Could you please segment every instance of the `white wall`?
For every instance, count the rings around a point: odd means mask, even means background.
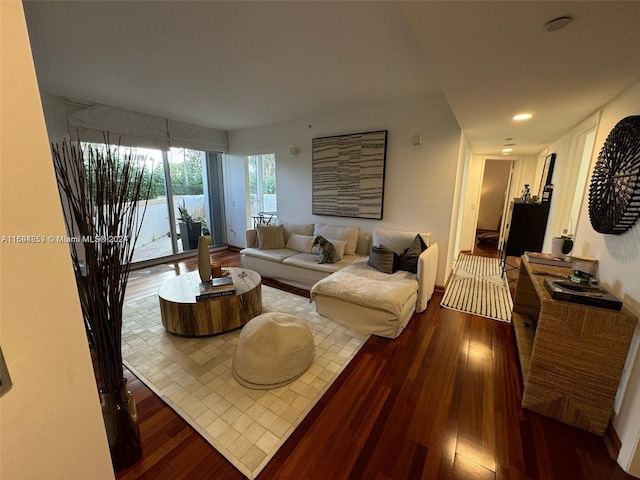
[[[375,225],[408,230],[430,231],[440,247],[439,268],[436,281],[440,286],[444,284],[448,248],[461,132],[447,103],[441,95],[315,117],[308,120],[229,132],[230,154],[240,156],[263,153],[276,153],[278,219],[297,223],[318,221],[342,225],[356,225],[369,232]],[[311,212],[312,164],[312,138],[384,129],[388,130],[383,221],[348,218],[312,216]],[[412,145],[411,138],[419,133],[424,137],[422,145]],[[232,192],[228,201],[239,201],[245,192]],[[243,219],[240,214],[228,220],[235,225],[240,225]],[[291,155],[288,150],[294,146],[299,148],[299,155]]]
[[[471,164],[472,149],[463,131],[461,132],[454,195],[453,213],[450,228],[450,247],[446,260],[445,281],[446,281],[461,250],[461,246],[462,238],[464,233],[463,226],[469,168]]]
[[[1,242],[0,246],[2,287],[0,291],[0,343],[13,384],[12,388],[0,398],[0,477],[4,480],[76,479],[114,479],[102,416],[67,245],[51,243],[19,243]],[[21,2],[4,0],[0,4],[1,111],[0,156],[2,172],[0,179],[0,235],[9,237],[19,235],[64,235],[65,231],[42,110]]]
[[[582,205],[577,223],[573,254],[592,256],[599,260],[599,281],[624,301],[626,307],[640,317],[640,283],[637,278],[640,267],[640,224],[636,224],[632,229],[619,236],[598,234],[591,226],[588,213],[588,183],[582,198]],[[570,178],[577,168],[569,163],[576,148],[574,139],[593,125],[597,125],[596,138],[589,170],[589,178],[601,148],[609,133],[620,120],[627,116],[639,114],[637,107],[640,102],[640,82],[605,106],[601,112],[587,119],[551,145],[547,152],[556,152],[557,156],[553,179],[554,185],[560,185],[561,189],[554,188],[551,217],[545,245],[549,249],[551,235],[557,235],[567,222],[566,214],[562,217],[563,207],[570,204],[572,199],[566,197],[567,192],[575,191],[575,185],[571,185]],[[631,474],[640,477],[640,451],[637,446],[640,433],[640,357],[638,349],[640,326],[636,331],[614,407],[615,414],[613,424],[623,444],[617,462]]]
[[[556,153],[556,158],[553,173],[552,181],[554,188],[543,247],[543,251],[550,252],[552,237],[561,235],[565,229],[569,230],[573,233],[578,222],[578,218],[572,218],[571,212],[573,205],[573,200],[577,194],[582,197],[584,185],[577,185],[582,155],[581,146],[577,145],[577,141],[581,134],[588,130],[597,126],[599,115],[595,114],[582,122],[565,135],[551,144],[540,156],[541,163],[544,159],[544,156],[551,153]],[[540,182],[541,168],[538,168],[536,180],[536,190]],[[599,151],[598,147],[597,149],[596,156]]]
[[[599,279],[603,284],[624,301],[626,307],[640,317],[640,285],[638,273],[640,269],[640,223],[622,235],[605,235],[595,232],[591,226],[588,214],[588,187],[584,196],[573,249],[573,254],[593,256],[599,260]],[[640,433],[640,355],[637,355],[638,345],[638,327],[636,333],[616,401],[616,413],[613,424],[622,442],[622,446],[618,461],[624,469],[634,468],[628,472],[640,478],[640,452],[637,444]],[[618,122],[627,116],[639,114],[638,107],[640,103],[640,83],[638,83],[603,108],[598,126],[590,173],[600,150],[610,132]]]
[[[224,154],[223,159],[223,169],[226,227],[227,243],[232,246],[242,248],[246,247],[245,234],[250,225],[249,202],[249,190],[248,179],[246,175],[246,159],[241,156]]]

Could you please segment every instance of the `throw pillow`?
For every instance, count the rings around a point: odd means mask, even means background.
[[[399,255],[403,253],[411,244],[415,238],[416,234],[420,234],[427,246],[430,244],[430,233],[425,233],[414,231],[409,231],[393,230],[377,227],[373,229],[372,241],[372,245],[385,245]]]
[[[283,221],[284,222],[278,222],[279,225],[282,224],[284,228],[284,232],[285,242],[289,240],[291,234],[306,235],[312,236],[314,232],[314,224],[300,224]]]
[[[373,246],[367,263],[374,268],[384,273],[390,274],[394,273],[397,268],[398,259],[398,255],[390,249],[382,245],[378,246]]]
[[[303,253],[311,253],[312,249],[313,235],[303,235],[291,233],[288,240],[286,244],[286,248],[297,251]]]
[[[257,229],[259,248],[264,250],[269,249],[285,248],[284,229],[282,225],[276,226],[258,226]]]
[[[320,235],[327,239],[332,239],[345,241],[347,242],[344,254],[347,255],[354,255],[358,244],[359,231],[360,231],[359,227],[346,226],[342,226],[320,223],[315,223],[314,236]]]
[[[399,269],[413,273],[417,273],[418,258],[423,251],[427,249],[427,245],[426,244],[420,235],[416,235],[412,243],[399,257]]]

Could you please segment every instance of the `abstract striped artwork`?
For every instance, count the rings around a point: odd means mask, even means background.
[[[452,309],[510,323],[513,304],[507,282],[503,277],[499,259],[460,254],[456,263],[452,277],[445,291],[441,306]]]
[[[312,210],[313,215],[321,215],[375,219],[382,219],[387,130],[328,137],[314,138],[312,144],[313,155]]]

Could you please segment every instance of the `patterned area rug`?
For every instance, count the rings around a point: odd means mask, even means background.
[[[455,310],[473,314],[510,323],[513,304],[506,278],[502,274],[502,270],[499,259],[460,254],[455,266],[453,275],[445,291],[441,306]]]
[[[270,390],[253,390],[243,387],[234,379],[231,368],[240,329],[214,336],[195,338],[180,337],[166,332],[162,325],[157,295],[126,304],[123,325],[123,358],[126,366],[192,426],[240,471],[249,478],[255,478],[366,341],[369,335],[352,330],[316,314],[314,306],[308,299],[262,285],[263,311],[278,311],[292,314],[307,321],[315,338],[316,354],[314,362],[306,373],[286,386]]]

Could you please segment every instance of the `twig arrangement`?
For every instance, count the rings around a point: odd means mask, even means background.
[[[144,167],[134,163],[131,151],[120,160],[120,147],[107,147],[103,150],[87,147],[86,157],[78,138],[78,145],[70,145],[65,141],[62,146],[52,145],[53,159],[68,234],[70,238],[69,246],[87,335],[97,369],[96,374],[99,391],[103,393],[118,392],[124,385],[121,345],[121,333],[124,296],[134,250],[146,210],[151,182],[143,187]],[[140,200],[144,201],[144,208],[137,208]],[[107,137],[104,144],[109,145]]]

